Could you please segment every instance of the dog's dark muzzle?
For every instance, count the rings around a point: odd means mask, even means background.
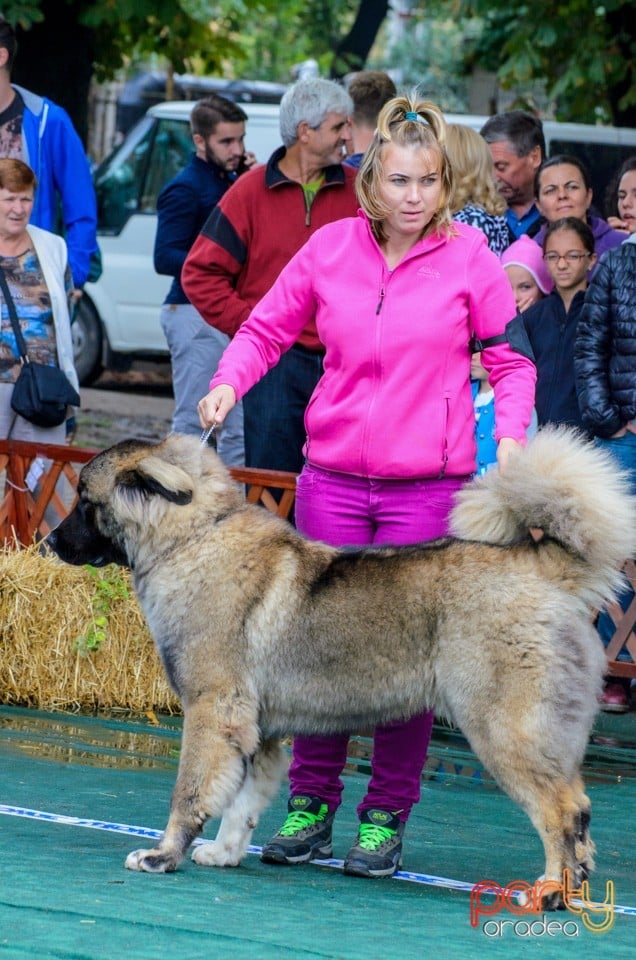
[[[89,564],[96,567],[102,567],[112,563],[125,567],[130,565],[128,559],[121,549],[97,530],[86,525],[78,515],[77,507],[46,538],[45,543],[61,560],[72,565],[82,565]]]

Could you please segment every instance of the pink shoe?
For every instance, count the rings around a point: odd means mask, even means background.
[[[605,712],[620,713],[628,712],[630,708],[630,702],[628,690],[620,683],[616,682],[607,682],[605,686],[599,702],[600,710]]]

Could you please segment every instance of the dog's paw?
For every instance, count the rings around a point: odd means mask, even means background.
[[[131,870],[155,873],[163,873],[175,871],[177,865],[173,857],[170,856],[158,849],[141,849],[131,852],[128,856],[125,862],[125,867]]]
[[[537,880],[534,885],[535,889],[539,891],[539,903],[541,911],[551,912],[565,909],[565,906],[561,889],[554,889],[554,882],[546,881],[544,873]],[[517,901],[521,907],[527,906],[530,900],[529,895],[524,891],[520,891],[517,896]],[[544,883],[546,887],[546,892],[542,893],[541,888]]]
[[[216,867],[236,867],[240,865],[244,852],[215,840],[199,844],[194,849],[191,856],[193,861],[201,866]]]
[[[561,911],[567,909],[562,894],[558,892],[554,892],[541,897],[541,911],[546,912],[550,912],[559,910]]]

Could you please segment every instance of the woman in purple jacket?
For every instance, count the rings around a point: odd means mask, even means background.
[[[535,177],[535,192],[536,204],[545,222],[534,239],[542,248],[548,224],[567,217],[574,217],[588,224],[593,234],[597,261],[605,251],[619,246],[625,238],[625,234],[611,227],[606,220],[590,213],[593,197],[590,175],[585,165],[576,157],[568,155],[557,155],[544,161]],[[594,274],[595,267],[589,271],[588,280]]]
[[[234,404],[294,342],[311,316],[326,350],[324,372],[306,411],[306,462],[298,481],[295,522],[303,534],[333,545],[406,544],[445,536],[454,495],[475,471],[474,417],[470,381],[470,336],[498,339],[515,313],[514,297],[504,272],[480,230],[452,222],[449,206],[453,177],[444,147],[446,126],[439,110],[433,104],[399,96],[383,107],[374,139],[363,159],[357,182],[359,216],[334,222],[319,230],[287,265],[267,295],[257,305],[224,354],[208,395],[198,404],[202,426],[221,422]],[[369,790],[359,807],[359,833],[345,860],[345,873],[368,877],[390,876],[400,866],[404,825],[420,794],[420,780],[431,731],[431,712],[376,729]],[[347,757],[348,733],[334,736],[296,737],[290,773],[291,791],[288,817],[278,834],[262,849],[265,862],[293,864],[331,855],[332,825],[343,787],[340,776]],[[535,365],[504,341],[483,348],[482,358],[495,392],[499,465],[525,440],[534,400]],[[391,669],[391,637],[387,637],[387,676]]]

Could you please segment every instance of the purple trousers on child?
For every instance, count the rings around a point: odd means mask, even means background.
[[[448,519],[455,494],[469,478],[456,478],[429,480],[369,480],[305,465],[298,481],[295,505],[296,527],[306,536],[335,546],[404,545],[437,538],[448,534]],[[432,729],[433,713],[429,711],[404,721],[397,721],[377,728],[374,732],[372,770],[366,795],[358,808],[358,813],[371,808],[379,808],[399,815],[400,820],[406,821],[412,807],[420,798],[420,781]],[[340,776],[346,762],[349,733],[335,735],[295,737],[293,745],[293,757],[289,773],[292,796],[300,794],[320,797],[333,811],[340,805],[343,786]]]

